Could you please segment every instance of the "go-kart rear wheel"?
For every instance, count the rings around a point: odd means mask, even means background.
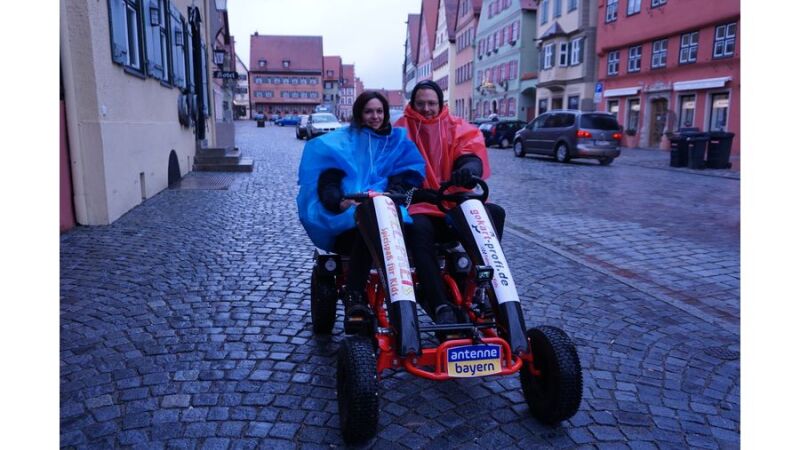
[[[311,308],[312,326],[314,334],[331,334],[336,318],[337,294],[334,276],[329,276],[319,275],[316,269],[312,271],[311,282]]]
[[[550,425],[554,425],[573,416],[577,412],[582,396],[582,376],[581,367],[576,348],[570,338],[559,328],[547,326],[529,329],[527,333],[533,354],[533,369],[538,371],[538,375],[533,374],[529,363],[525,363],[520,371],[520,379],[526,401],[533,416],[541,422]]]
[[[337,392],[340,426],[344,441],[348,443],[356,443],[366,441],[375,435],[378,422],[379,410],[378,387],[376,361],[376,357],[372,343],[368,337],[352,336],[344,340],[338,352],[337,371]]]

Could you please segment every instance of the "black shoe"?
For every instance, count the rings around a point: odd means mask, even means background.
[[[446,304],[442,304],[437,307],[435,311],[435,320],[436,324],[450,324],[459,323],[456,315],[455,309],[452,305]]]
[[[374,330],[374,316],[364,300],[361,293],[347,292],[343,298],[345,309],[344,329],[346,334],[360,334],[367,335]]]
[[[455,324],[459,323],[458,317],[456,313],[456,309],[450,304],[441,304],[435,310],[435,323],[438,325]],[[462,337],[461,331],[437,331],[436,335],[440,342],[443,342],[450,339],[456,339]]]

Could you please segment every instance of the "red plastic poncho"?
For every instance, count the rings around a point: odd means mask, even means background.
[[[446,105],[435,118],[427,119],[407,104],[403,116],[393,125],[408,129],[408,138],[416,144],[425,160],[426,166],[426,173],[422,188],[438,190],[441,183],[450,180],[454,163],[461,156],[471,154],[481,158],[483,165],[482,179],[487,179],[490,175],[487,153],[483,137],[481,133],[476,127],[460,118],[451,116]],[[429,203],[415,203],[408,208],[411,214],[422,214],[438,216],[444,216],[437,206]],[[461,188],[453,188],[447,192],[465,191]]]

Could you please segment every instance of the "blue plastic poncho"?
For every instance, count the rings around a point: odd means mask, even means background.
[[[390,135],[380,135],[368,128],[345,127],[309,141],[305,146],[299,169],[298,182],[300,189],[297,199],[297,204],[300,220],[313,243],[326,251],[333,251],[335,237],[343,232],[356,227],[354,205],[339,214],[332,213],[323,206],[317,194],[317,185],[320,174],[329,169],[341,169],[345,174],[342,183],[343,193],[356,193],[370,191],[383,192],[387,187],[388,177],[408,171],[414,172],[404,182],[419,187],[424,177],[425,163],[415,144],[407,138],[406,129],[392,128]],[[404,221],[411,222],[407,211],[402,207]]]

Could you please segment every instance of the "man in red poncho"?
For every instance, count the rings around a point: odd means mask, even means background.
[[[426,163],[426,175],[421,189],[414,192],[409,210],[415,223],[408,230],[407,240],[421,285],[423,297],[420,303],[437,324],[458,322],[455,307],[447,299],[445,286],[440,274],[434,242],[458,240],[457,233],[446,223],[444,215],[432,201],[442,182],[452,181],[463,190],[475,188],[474,176],[485,179],[490,175],[486,148],[482,134],[477,128],[460,118],[451,116],[447,107],[443,105],[443,94],[441,88],[433,81],[422,81],[415,86],[411,94],[411,99],[404,111],[404,115],[394,125],[408,129],[408,137],[417,145]],[[505,212],[499,205],[485,204],[495,226],[498,238],[502,236]]]

